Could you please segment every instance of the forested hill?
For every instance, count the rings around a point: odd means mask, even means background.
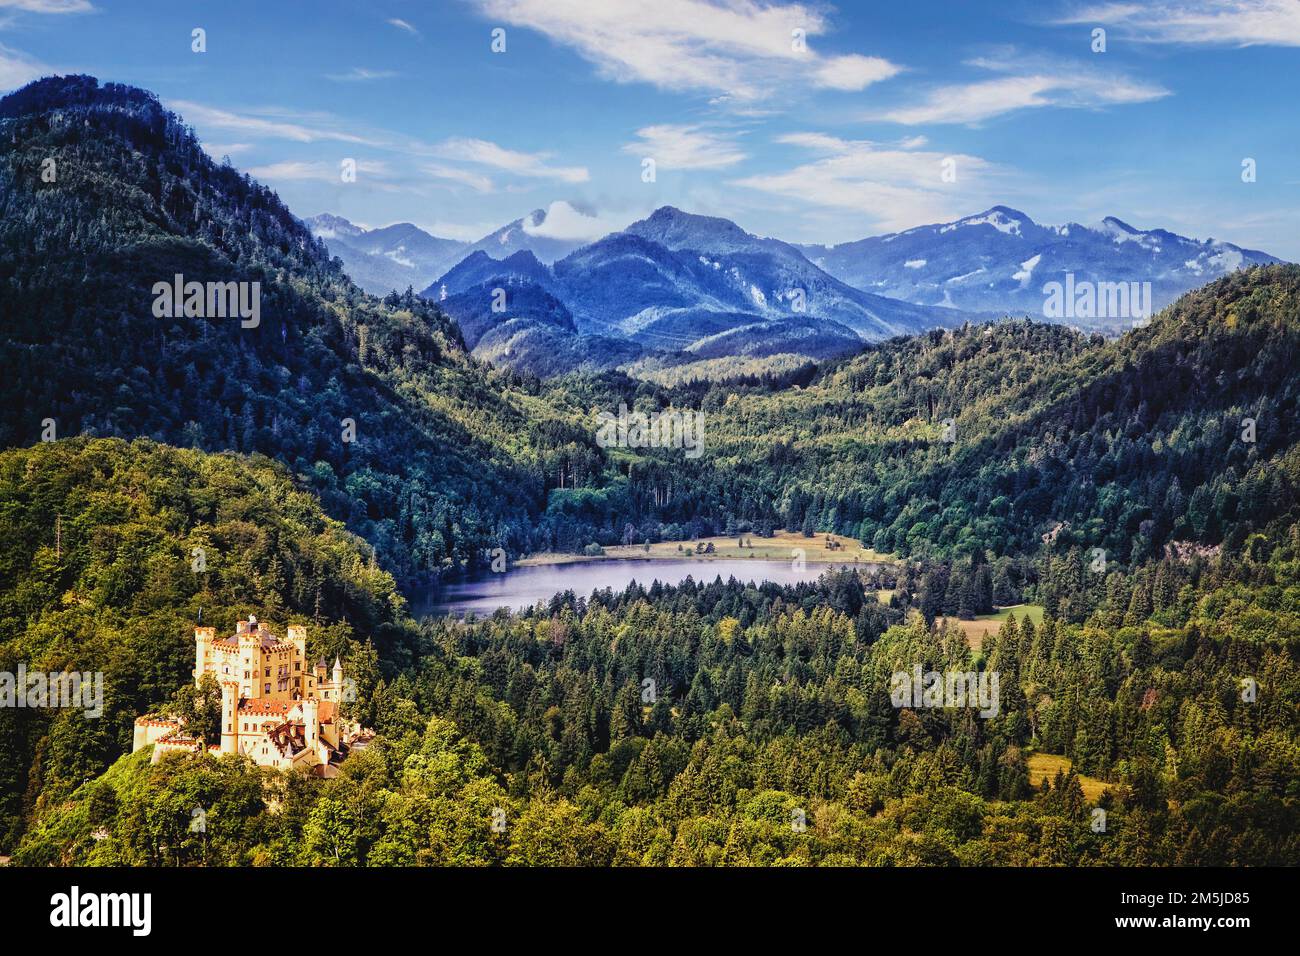
[[[283,468],[259,456],[217,455],[140,441],[78,438],[0,453],[0,670],[103,672],[104,714],[91,720],[78,709],[0,708],[0,847],[11,847],[25,814],[59,800],[130,748],[134,717],[162,706],[189,682],[193,660],[193,628],[199,620],[225,633],[252,612],[273,624],[279,634],[289,622],[307,623],[312,654],[342,655],[360,684],[374,683],[381,668],[391,673],[423,654],[391,575],[372,564],[369,546],[323,515],[315,497],[295,487]]]
[[[47,419],[54,419],[55,438],[79,434],[150,438],[203,449],[261,452],[285,463],[320,496],[326,508],[377,547],[382,564],[403,579],[443,568],[497,544],[523,549],[511,535],[532,525],[543,504],[548,448],[592,440],[534,406],[524,415],[504,379],[468,359],[456,327],[435,306],[408,295],[379,300],[362,293],[270,189],[209,158],[188,128],[146,91],[76,76],[41,80],[0,100],[0,361],[5,399],[0,408],[0,448],[49,438]],[[260,323],[246,329],[239,318],[155,318],[153,286],[178,274],[188,281],[261,282]],[[344,441],[345,418],[355,422],[355,442]]]
[[[1240,550],[1251,534],[1282,529],[1300,518],[1300,473],[1286,463],[1300,447],[1296,408],[1300,375],[1300,266],[1266,266],[1236,273],[1186,296],[1147,325],[1112,341],[1026,320],[936,332],[880,345],[791,386],[756,381],[669,389],[669,398],[701,407],[708,417],[707,453],[694,464],[721,508],[741,519],[761,520],[794,529],[845,532],[884,552],[945,558],[986,550],[995,555],[1032,555],[1043,549],[1104,548],[1111,561],[1141,563],[1171,545]],[[663,473],[634,472],[633,493],[647,498]],[[671,480],[689,490],[679,468]]]
[[[70,77],[42,80],[0,101],[0,339],[6,400],[0,410],[0,446],[23,445],[55,433],[149,438],[214,451],[260,452],[278,460],[377,551],[379,563],[404,581],[479,560],[493,547],[520,552],[784,527],[851,534],[883,552],[951,559],[981,550],[1007,559],[1100,546],[1115,561],[1140,563],[1171,545],[1241,549],[1250,535],[1296,518],[1296,479],[1280,462],[1300,437],[1295,411],[1300,268],[1271,266],[1241,271],[1188,295],[1145,327],[1112,341],[1022,320],[936,331],[875,346],[848,360],[768,378],[665,387],[613,373],[539,383],[475,363],[439,307],[409,295],[377,300],[360,292],[271,191],[209,158],[186,127],[145,91]],[[593,412],[622,403],[645,410],[692,407],[706,413],[705,455],[688,461],[679,450],[599,449]],[[154,318],[152,288],[178,273],[190,280],[261,281],[261,321],[255,329],[228,318]],[[1242,440],[1245,418],[1254,419],[1253,441]],[[343,440],[347,419],[355,423],[356,442]]]

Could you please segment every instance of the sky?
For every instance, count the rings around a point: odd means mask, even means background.
[[[1300,261],[1300,0],[945,0],[846,0],[836,5],[757,0],[221,0],[0,0],[0,92],[45,74],[76,72],[150,89],[191,124],[208,150],[272,186],[300,217],[329,211],[371,228],[407,220],[439,236],[473,240],[540,207],[551,212],[538,231],[566,239],[597,238],[665,204],[734,220],[749,231],[797,242],[837,243],[973,214],[1000,202],[1042,223],[1095,222],[1110,214],[1136,226],[1231,242]]]

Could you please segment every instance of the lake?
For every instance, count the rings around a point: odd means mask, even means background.
[[[656,580],[667,585],[677,585],[689,576],[696,581],[712,582],[716,577],[756,583],[766,581],[784,585],[815,580],[830,567],[847,566],[868,569],[879,565],[861,563],[854,565],[807,564],[803,570],[795,570],[793,562],[749,559],[692,560],[688,559],[606,559],[562,564],[517,567],[501,573],[489,573],[471,579],[447,583],[424,601],[412,601],[416,614],[463,614],[470,611],[481,617],[490,615],[498,608],[529,609],[539,601],[548,602],[555,594],[569,590],[586,599],[593,591],[608,588],[621,592],[633,580],[648,588]]]

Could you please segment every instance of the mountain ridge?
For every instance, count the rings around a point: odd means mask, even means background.
[[[1179,295],[1243,266],[1271,264],[1282,261],[1264,252],[1213,239],[1192,240],[1165,229],[1139,230],[1116,216],[1107,216],[1093,227],[1072,222],[1061,225],[1041,225],[1020,210],[996,204],[987,210],[947,222],[929,224],[831,246],[802,244],[799,248],[827,271],[851,285],[912,302],[972,309],[993,308],[1046,316],[1044,285],[1073,276],[1076,283],[1150,282],[1151,290],[1150,313],[1172,303]],[[1090,328],[1113,332],[1149,315],[1070,316]]]

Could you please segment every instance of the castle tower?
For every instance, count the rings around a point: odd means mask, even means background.
[[[241,694],[246,697],[255,698],[261,696],[261,665],[260,656],[261,640],[256,616],[250,614],[247,622],[239,622],[237,628],[240,674],[243,681],[241,685]]]
[[[212,646],[215,639],[215,627],[195,627],[195,634],[196,650],[195,667],[193,676],[197,687],[203,675],[208,670],[208,664],[211,659]]]
[[[309,750],[315,751],[318,745],[319,727],[319,701],[313,697],[302,701],[300,705],[302,710],[304,725],[304,737],[306,745]]]
[[[239,734],[238,717],[238,704],[239,700],[238,685],[234,682],[223,682],[221,686],[222,699],[221,704],[221,753],[226,754],[233,754],[238,752],[238,738]]]
[[[337,654],[332,670],[332,679],[335,690],[335,700],[341,702],[344,676],[343,668]]]

